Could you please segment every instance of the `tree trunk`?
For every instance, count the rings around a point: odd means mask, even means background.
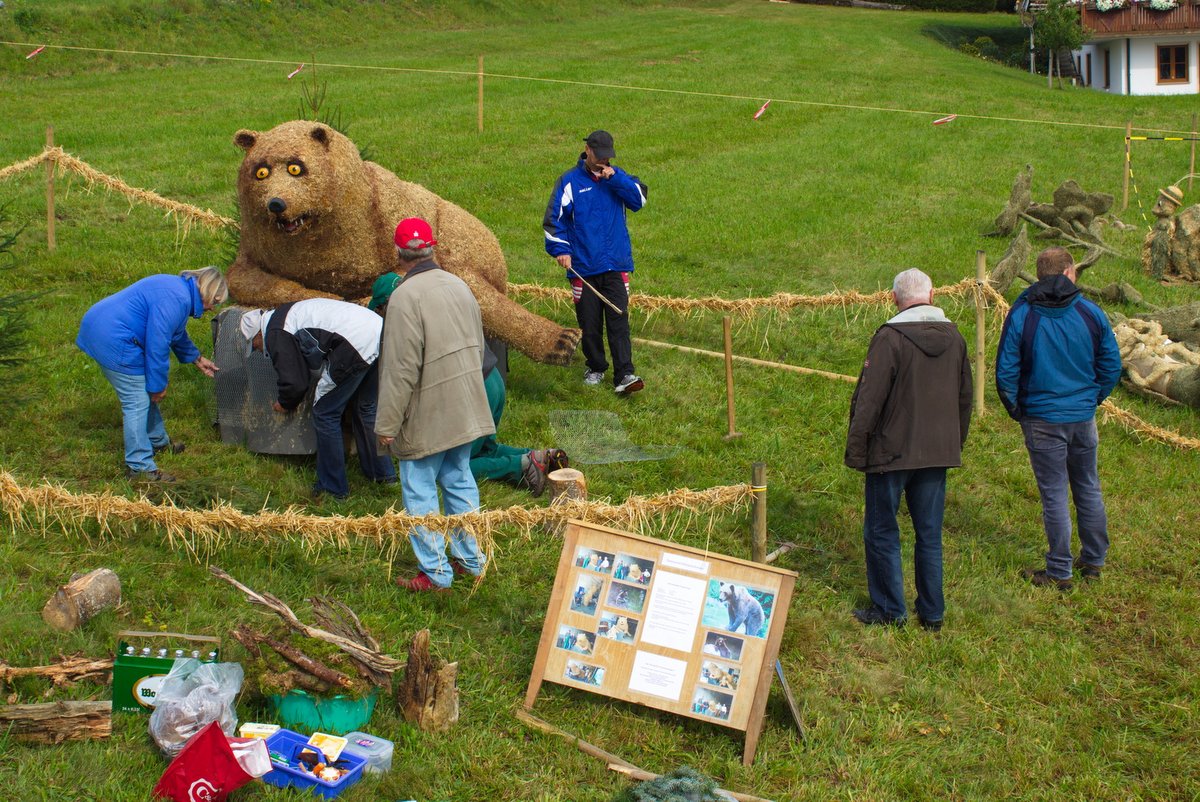
[[[111,701],[77,701],[22,705],[0,706],[0,730],[15,740],[37,743],[56,744],[69,740],[108,738],[111,734]]]
[[[551,497],[549,503],[551,507],[569,502],[587,500],[587,490],[586,481],[583,473],[573,468],[563,468],[550,472],[547,476]],[[565,527],[565,522],[551,518],[546,520],[543,527],[547,534],[554,536],[561,536]]]
[[[397,709],[407,721],[414,723],[425,732],[446,732],[457,722],[459,715],[459,700],[457,686],[457,663],[448,663],[429,654],[429,629],[424,629],[415,634],[410,646],[403,681],[397,692]]]
[[[76,574],[47,601],[42,611],[43,620],[50,626],[63,631],[73,630],[84,624],[102,610],[119,604],[121,599],[121,585],[117,574],[105,567],[83,575]]]

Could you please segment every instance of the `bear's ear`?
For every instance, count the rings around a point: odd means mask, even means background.
[[[329,133],[328,129],[322,126],[315,126],[310,133],[310,134],[313,139],[328,148],[329,146]]]
[[[242,129],[235,134],[234,143],[245,151],[249,151],[255,144],[257,139],[257,133],[249,130]]]

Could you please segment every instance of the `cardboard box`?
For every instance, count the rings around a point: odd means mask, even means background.
[[[209,653],[216,653],[213,662],[219,661],[219,638],[167,632],[120,631],[112,677],[113,688],[112,705],[114,711],[137,712],[151,712],[160,685],[174,663],[177,651],[182,650],[184,657],[191,657],[194,650],[202,661],[209,661]],[[166,657],[159,657],[159,651],[166,648]],[[142,654],[145,648],[151,649],[149,655]],[[133,654],[128,653],[132,646]]]

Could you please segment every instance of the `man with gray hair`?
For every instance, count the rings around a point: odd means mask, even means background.
[[[850,422],[844,460],[846,466],[865,472],[865,511],[863,533],[870,606],[852,612],[865,625],[901,625],[907,620],[897,516],[901,495],[905,497],[914,529],[915,607],[923,629],[940,631],[944,615],[942,551],[942,530],[947,468],[959,466],[971,416],[972,374],[963,337],[941,309],[932,305],[932,281],[923,271],[913,268],[896,275],[891,296],[899,312],[874,333],[851,403]]]

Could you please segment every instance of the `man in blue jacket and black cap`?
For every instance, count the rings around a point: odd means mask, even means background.
[[[604,350],[604,331],[607,326],[607,340],[613,364],[614,392],[624,397],[645,387],[633,365],[628,315],[629,279],[634,269],[630,239],[626,223],[626,210],[636,212],[646,203],[647,187],[636,177],[610,164],[616,153],[611,133],[597,129],[584,140],[585,149],[575,166],[560,176],[551,194],[543,220],[546,251],[565,269],[570,283],[586,361],[585,384],[593,387],[602,381],[608,366]]]
[[[996,359],[996,382],[999,395],[1010,416],[1020,423],[1043,507],[1043,522],[1049,546],[1044,569],[1028,569],[1022,574],[1035,585],[1071,590],[1074,567],[1079,569],[1082,579],[1098,579],[1109,547],[1106,513],[1098,476],[1095,411],[1114,388],[1121,375],[1122,365],[1119,350],[1107,317],[1099,307],[1082,297],[1075,283],[1078,271],[1068,250],[1056,246],[1040,253],[1037,259],[1037,281],[1019,296],[1006,318]],[[1073,562],[1071,549],[1072,529],[1067,490],[1075,504],[1081,549],[1078,561]]]

